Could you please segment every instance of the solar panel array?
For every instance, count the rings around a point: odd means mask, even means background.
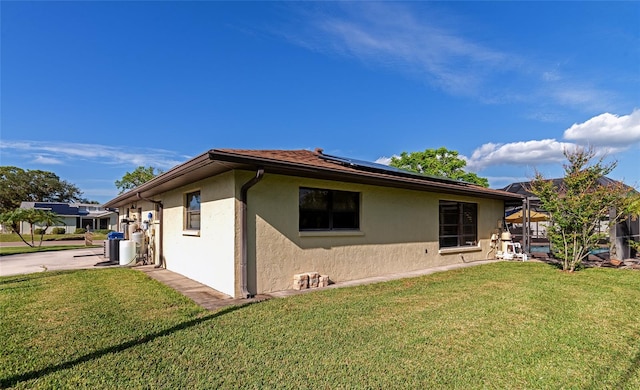
[[[328,161],[332,161],[343,165],[352,167],[356,169],[366,170],[376,172],[409,177],[414,177],[424,179],[429,179],[435,181],[459,184],[470,184],[462,181],[456,180],[409,171],[394,167],[382,164],[367,161],[323,154],[320,157]]]
[[[38,202],[34,202],[34,208],[41,209],[49,210],[59,215],[89,215],[88,211],[84,210],[80,210],[77,206],[72,206],[66,203],[56,203]]]

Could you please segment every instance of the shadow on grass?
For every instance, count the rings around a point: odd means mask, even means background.
[[[73,272],[78,270],[61,270],[57,271],[50,271],[46,272],[42,271],[28,274],[21,274],[1,277],[4,280],[0,280],[0,289],[10,289],[7,287],[3,287],[9,285],[14,284],[33,281],[40,279],[59,276],[64,273],[68,273]]]
[[[0,379],[0,388],[5,388],[14,386],[21,382],[35,379],[62,370],[69,369],[75,366],[101,357],[108,354],[122,352],[130,348],[145,344],[154,340],[197,325],[199,324],[246,307],[247,305],[241,306],[234,306],[223,309],[215,313],[199,318],[181,323],[170,328],[155,333],[149,334],[143,337],[116,345],[111,347],[101,349],[77,358],[73,360],[17,375],[12,376],[4,379]]]
[[[613,388],[620,389],[627,388],[628,382],[636,375],[640,372],[640,343],[638,346],[638,350],[635,355],[628,364],[628,368],[622,373],[620,379]],[[640,333],[636,339],[636,341],[640,340]]]

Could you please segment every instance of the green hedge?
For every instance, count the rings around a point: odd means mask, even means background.
[[[64,234],[66,233],[66,229],[61,227],[56,227],[52,229],[51,234]]]

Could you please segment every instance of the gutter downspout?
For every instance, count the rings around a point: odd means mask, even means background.
[[[264,174],[264,167],[259,166],[256,173],[256,176],[244,184],[241,188],[241,221],[242,225],[241,227],[242,243],[241,262],[240,266],[241,270],[241,292],[242,298],[251,298],[252,294],[247,290],[248,269],[248,219],[247,210],[248,190],[262,179]]]
[[[159,228],[158,227],[159,243],[158,253],[159,263],[153,268],[161,268],[164,266],[163,243],[163,205],[161,201],[157,201],[143,197],[137,191],[137,198],[150,202],[158,206],[159,210],[158,212]]]

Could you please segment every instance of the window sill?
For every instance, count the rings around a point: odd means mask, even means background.
[[[185,236],[195,236],[199,237],[200,235],[200,230],[183,230],[182,235]]]
[[[438,253],[441,254],[464,253],[469,252],[483,251],[481,250],[483,249],[479,246],[465,246],[463,247],[457,247],[445,248],[439,249]]]
[[[348,230],[344,231],[338,230],[332,231],[300,231],[299,234],[300,237],[337,237],[364,236],[364,232],[357,230]]]

